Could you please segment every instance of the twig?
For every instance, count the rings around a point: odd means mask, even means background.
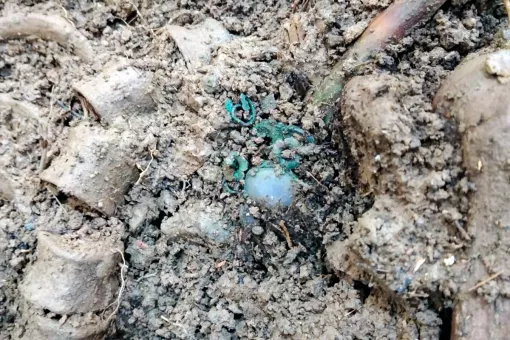
[[[307,171],[307,175],[314,179],[317,183],[327,191],[329,192],[329,188],[323,184],[311,173]]]
[[[150,153],[151,159],[145,170],[142,171],[139,175],[139,177],[135,185],[138,185],[141,181],[143,178],[147,173],[148,172],[152,162],[153,162],[154,158],[153,151],[155,150],[150,150]]]
[[[126,280],[125,279],[125,271],[126,271],[128,267],[126,264],[125,258],[123,252],[118,249],[114,249],[113,252],[117,252],[121,255],[123,263],[121,266],[121,287],[120,287],[117,299],[105,308],[105,311],[117,302],[117,306],[107,319],[106,322],[107,323],[109,322],[111,318],[115,315],[120,307],[122,294],[123,294],[125,287]]]
[[[65,6],[60,5],[61,9],[63,10],[65,19],[71,24],[72,24],[75,29],[76,27],[74,23],[69,17],[68,12],[64,7]]]
[[[495,279],[504,273],[501,271],[485,279],[474,286],[467,290],[467,292],[471,292],[474,291],[483,286],[489,282]]]
[[[295,13],[301,1],[302,0],[295,0],[292,5],[291,8],[291,13]]]
[[[456,227],[459,231],[463,238],[468,241],[471,241],[471,238],[467,231],[464,229],[458,221],[454,221],[456,222],[454,223]]]
[[[146,27],[145,25],[149,26],[148,25],[148,23],[142,15],[138,8],[133,2],[129,1],[127,2],[132,5],[134,8],[137,14],[141,19],[144,23],[145,24],[141,26],[151,33],[154,38],[155,36],[155,34],[151,27]]]
[[[51,117],[52,119],[53,107],[54,88],[53,86],[50,95],[50,111],[47,119],[46,126],[46,127],[42,133],[43,133],[41,145],[42,145],[42,153],[38,171],[39,174],[45,169],[47,160],[48,142]]]
[[[152,274],[148,274],[141,277],[136,280],[136,282],[139,282],[143,280],[149,278],[154,277],[158,274],[156,273],[150,273]]]
[[[508,0],[504,0],[504,3],[506,11],[508,18],[508,23],[510,27],[510,1]]]
[[[284,221],[282,219],[279,224],[281,228],[282,229],[286,239],[287,243],[289,247],[290,248],[294,247],[288,230],[286,226]]]
[[[46,188],[57,202],[62,210],[64,210],[65,213],[68,214],[67,210],[65,208],[57,197],[48,186],[48,185],[45,186]]]

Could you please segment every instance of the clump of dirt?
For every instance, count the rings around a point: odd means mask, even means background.
[[[3,18],[13,13],[58,15],[89,41],[95,56],[89,63],[75,53],[75,47],[31,37],[0,42],[0,94],[38,109],[39,122],[21,117],[12,106],[0,109],[0,179],[6,184],[0,203],[1,335],[31,336],[27,321],[34,316],[61,320],[64,325],[82,324],[81,315],[64,316],[52,311],[25,311],[18,287],[37,259],[36,233],[45,231],[74,242],[97,236],[112,237],[107,229],[124,230],[114,235],[124,242],[126,266],[117,269],[118,276],[126,275],[119,308],[110,331],[112,339],[229,338],[317,337],[322,338],[413,338],[436,339],[448,332],[440,317],[456,291],[443,260],[469,244],[459,236],[464,224],[470,185],[464,176],[455,128],[432,111],[429,103],[441,82],[466,54],[486,45],[504,18],[500,8],[479,9],[477,2],[447,3],[428,23],[377,55],[374,62],[357,68],[354,73],[397,73],[396,77],[359,78],[350,85],[361,99],[345,104],[341,117],[323,117],[309,99],[315,87],[375,16],[392,2],[388,1],[305,1],[294,7],[291,1],[106,1],[53,2],[11,1],[0,6]],[[290,207],[271,209],[243,195],[243,180],[230,184],[234,191],[224,188],[225,159],[233,152],[238,152],[254,169],[268,162],[280,170],[282,154],[289,160],[299,159],[299,165],[291,171],[300,184]],[[115,175],[119,155],[126,180],[113,186],[113,193],[101,192],[116,202],[105,211],[93,198],[73,194],[74,188],[63,188],[55,174],[56,188],[38,179],[40,171],[71,159],[105,165],[86,185],[86,176],[67,170],[85,190],[98,191],[108,171]],[[233,123],[224,105],[228,98],[238,103],[242,92],[253,101],[257,113],[256,124],[269,119],[298,127],[315,139],[296,148],[274,149],[271,139],[258,136],[256,129]],[[117,98],[118,86],[106,87],[119,106],[102,106],[113,115],[101,119],[101,108],[86,93],[76,93],[76,85],[93,79],[103,84],[105,64],[124,62],[117,71],[132,70],[153,79],[142,93]],[[79,151],[68,152],[71,133],[82,126],[116,137],[111,150],[90,141],[91,157],[79,157]],[[399,233],[390,228],[369,247],[367,240],[375,236],[358,227],[369,218],[400,222]],[[345,268],[342,255],[354,245],[360,257],[371,260],[374,267]],[[204,26],[219,33],[211,48],[208,41],[194,41],[198,46],[183,46],[191,41],[178,36],[202,32]],[[91,324],[103,325],[107,316],[95,312],[87,317]],[[363,116],[369,105],[380,105],[381,116]],[[146,103],[136,108],[136,101],[142,97]],[[325,251],[337,244],[337,253]],[[381,144],[367,145],[375,137]]]

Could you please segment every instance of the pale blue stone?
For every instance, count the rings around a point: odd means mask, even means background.
[[[285,173],[277,175],[274,168],[257,168],[249,171],[245,180],[244,193],[250,198],[262,204],[272,207],[279,205],[287,207],[292,203],[296,182],[291,174]]]

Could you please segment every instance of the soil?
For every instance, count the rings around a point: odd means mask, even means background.
[[[402,339],[449,339],[452,306],[467,278],[463,270],[472,241],[466,230],[470,195],[475,189],[463,165],[460,136],[455,123],[433,110],[431,102],[440,85],[465,56],[490,45],[495,33],[506,24],[503,8],[484,1],[449,0],[430,21],[374,57],[374,61],[356,69],[356,76],[346,87],[338,116],[325,118],[312,103],[311,94],[332,67],[378,13],[392,1],[354,0],[301,1],[296,7],[291,0],[237,1],[140,0],[130,1],[59,1],[7,0],[0,4],[1,16],[33,14],[55,15],[65,19],[88,40],[95,56],[88,62],[76,47],[32,36],[0,41],[0,339],[46,338],[57,329],[62,339],[235,339],[239,338]],[[36,275],[45,281],[41,261],[53,256],[78,262],[72,255],[39,255],[37,242],[49,234],[64,241],[85,264],[81,273],[62,265],[62,271],[71,270],[75,281],[101,277],[116,287],[121,299],[111,295],[111,285],[96,306],[52,308],[58,301],[47,301],[21,288]],[[224,182],[232,171],[223,161],[236,151],[254,167],[273,161],[279,171],[299,155],[299,166],[293,170],[298,188],[289,207],[270,208],[242,194],[243,180]],[[239,103],[241,93],[248,95],[257,109],[256,123],[269,119],[302,128],[314,141],[299,136],[296,149],[286,139],[281,153],[252,127],[245,127],[232,121],[225,106],[227,98]],[[494,299],[506,290],[495,283],[481,293]],[[36,330],[44,321],[58,322],[63,328]],[[212,32],[213,41],[203,41],[203,31]],[[110,73],[130,73],[129,81]]]

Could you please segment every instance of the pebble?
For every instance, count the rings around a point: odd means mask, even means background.
[[[286,207],[290,206],[293,199],[294,183],[292,176],[286,173],[277,175],[274,168],[255,168],[257,169],[250,170],[246,178],[244,192],[248,197],[270,207],[274,207],[280,204]]]
[[[128,42],[131,38],[132,35],[132,31],[129,29],[124,29],[121,34],[121,39],[124,43]]]
[[[259,236],[263,234],[264,233],[264,229],[263,228],[259,226],[256,226],[252,228],[252,233],[255,235]]]
[[[471,29],[475,28],[477,22],[475,18],[468,18],[463,20],[463,24],[467,29]]]
[[[219,75],[213,73],[204,77],[202,81],[202,84],[205,92],[211,94],[217,93],[220,89]]]
[[[266,96],[260,101],[260,105],[261,109],[264,113],[268,113],[273,110],[276,109],[277,105],[277,103],[275,97],[273,93],[270,93],[270,94]]]
[[[35,226],[33,222],[29,222],[24,225],[24,229],[27,231],[31,231],[35,230]]]
[[[279,87],[280,97],[283,102],[288,102],[291,98],[293,94],[293,89],[288,84],[284,84]]]

